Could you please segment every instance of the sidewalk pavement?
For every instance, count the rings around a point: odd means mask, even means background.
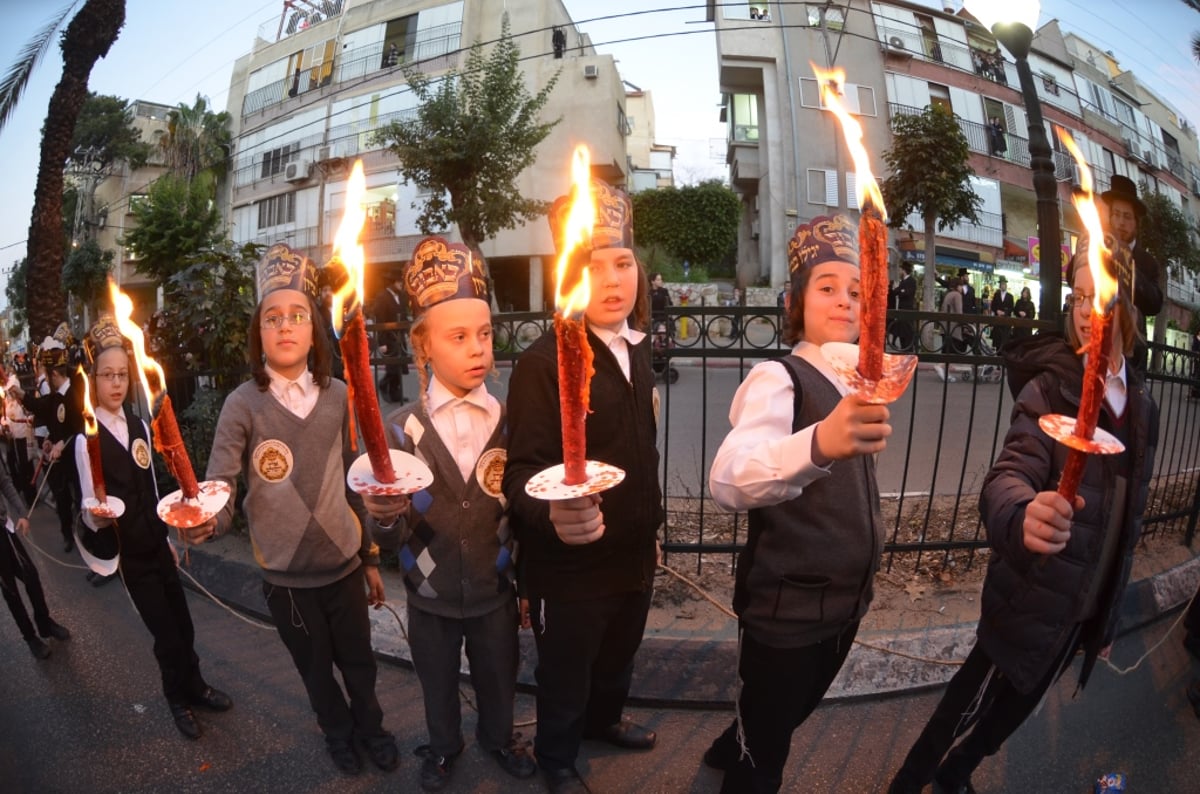
[[[736,623],[706,603],[698,608],[710,611],[712,620],[677,620],[675,607],[654,610],[636,662],[630,699],[645,705],[708,708],[731,707],[735,697],[737,640]],[[894,653],[888,653],[856,644],[826,697],[837,699],[873,697],[939,686],[949,680],[974,643],[975,622],[938,628],[908,629],[881,628],[859,632],[859,641]],[[270,620],[261,595],[261,579],[246,537],[228,536],[190,550],[186,571],[213,594],[242,611]],[[1130,584],[1123,600],[1120,630],[1123,634],[1187,603],[1200,584],[1200,556],[1194,556],[1185,562]],[[408,647],[401,627],[389,609],[371,610],[374,649],[383,659],[410,665]],[[520,686],[532,687],[536,653],[533,636],[526,630],[521,633]],[[403,621],[407,619],[403,601],[404,586],[397,572],[383,571],[389,603]],[[53,520],[45,510],[43,520]]]

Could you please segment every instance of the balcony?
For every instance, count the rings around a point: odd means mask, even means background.
[[[956,116],[958,124],[968,142],[970,150],[980,154],[999,157],[1026,168],[1030,167],[1031,159],[1028,147],[1028,139],[1009,132],[1004,133],[1005,149],[1003,153],[994,152],[991,145],[990,129],[987,125],[968,121]],[[1055,176],[1058,181],[1067,181],[1075,178],[1075,165],[1070,155],[1064,152],[1054,151]],[[889,103],[890,118],[902,115],[921,115],[923,109],[896,103]]]
[[[938,238],[949,238],[998,248],[1003,246],[1003,236],[1002,217],[999,213],[985,212],[977,212],[979,224],[960,223],[937,231]],[[913,213],[906,220],[906,224],[919,234],[923,233],[925,229],[923,220],[918,213]]]

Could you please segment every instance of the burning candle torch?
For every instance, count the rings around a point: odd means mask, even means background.
[[[366,449],[372,475],[377,484],[386,486],[395,483],[397,479],[386,441],[381,413],[370,367],[368,342],[363,318],[365,255],[358,238],[367,216],[361,204],[366,189],[362,162],[357,160],[348,181],[343,218],[335,238],[333,256],[346,270],[348,277],[345,283],[333,296],[332,320],[342,353],[349,396]]]
[[[1039,424],[1043,430],[1070,449],[1060,480],[1058,492],[1073,505],[1088,454],[1117,454],[1125,448],[1120,441],[1097,427],[1101,404],[1105,396],[1106,378],[1113,335],[1113,310],[1118,294],[1118,283],[1104,263],[1112,263],[1114,252],[1107,247],[1093,190],[1093,179],[1089,168],[1080,150],[1069,134],[1061,128],[1055,128],[1059,138],[1074,157],[1080,173],[1080,188],[1073,197],[1073,202],[1088,233],[1087,259],[1096,292],[1091,309],[1090,337],[1086,349],[1086,359],[1079,412],[1075,419],[1058,415],[1049,415],[1039,418]]]
[[[83,413],[85,436],[94,495],[99,507],[107,504],[107,494],[102,467],[99,432],[99,425],[95,415],[91,394],[90,383],[81,365],[77,371],[83,384]]]

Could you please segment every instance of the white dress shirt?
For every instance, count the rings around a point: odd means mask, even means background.
[[[645,338],[645,334],[630,328],[626,320],[617,331],[602,328],[589,324],[590,330],[608,347],[615,357],[627,381],[631,381],[631,371],[629,347],[638,344]]]
[[[488,392],[485,385],[481,384],[460,398],[451,393],[433,374],[427,392],[427,407],[433,425],[444,445],[454,459],[465,482],[469,482],[479,458],[500,420],[501,408],[499,401]]]
[[[295,380],[289,380],[264,364],[264,368],[270,379],[269,390],[279,403],[301,419],[306,418],[316,405],[320,390],[319,386],[314,382],[311,372],[306,368],[302,374]]]
[[[710,471],[709,488],[715,501],[726,510],[741,511],[778,504],[798,497],[808,484],[829,474],[829,469],[815,465],[811,453],[817,422],[792,433],[794,390],[791,378],[784,366],[775,362],[764,362],[754,366],[735,394],[729,416],[732,428],[720,446]],[[844,396],[849,392],[826,362],[818,346],[801,340],[791,352],[813,365]]]
[[[1123,416],[1127,403],[1127,376],[1125,359],[1122,355],[1119,369],[1115,373],[1110,369],[1106,376],[1106,385],[1105,398],[1114,415],[1118,417]]]
[[[87,449],[87,434],[80,432],[74,437],[75,451],[75,460],[82,498],[83,500],[95,498],[91,472],[91,462]],[[124,449],[129,449],[130,431],[123,411],[113,412],[101,406],[96,406],[94,411],[97,421],[107,429]],[[87,509],[79,511],[84,523],[94,530],[112,523],[109,519],[97,518]],[[153,478],[153,466],[151,472]]]

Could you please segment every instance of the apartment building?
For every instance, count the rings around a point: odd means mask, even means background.
[[[656,142],[654,107],[651,93],[627,82],[626,86],[627,154],[630,192],[674,186],[673,169],[676,147]]]
[[[521,175],[518,186],[523,195],[551,201],[568,190],[570,155],[578,142],[589,145],[595,177],[616,185],[628,185],[627,139],[631,131],[626,108],[626,92],[611,55],[597,53],[587,35],[578,30],[560,0],[337,0],[317,3],[284,2],[281,17],[262,27],[251,51],[238,60],[232,74],[228,109],[234,120],[234,150],[228,199],[231,234],[236,241],[286,242],[325,262],[343,212],[348,170],[355,159],[363,160],[369,196],[368,223],[364,236],[368,266],[368,294],[377,288],[387,271],[406,262],[421,235],[416,226],[421,191],[400,176],[396,159],[371,141],[373,132],[389,122],[414,115],[417,101],[401,74],[400,64],[409,63],[434,76],[462,67],[472,42],[490,42],[500,37],[502,14],[508,13],[511,33],[521,52],[521,71],[530,93],[535,93],[556,74],[559,78],[541,118],[561,120],[539,148],[537,163]],[[553,241],[544,221],[500,233],[483,245],[501,309],[538,310],[547,307],[553,287]]]
[[[883,169],[882,153],[891,144],[890,119],[937,103],[954,112],[971,147],[972,188],[983,201],[978,222],[940,230],[934,256],[923,250],[923,225],[919,216],[907,219],[907,228],[891,233],[896,257],[915,262],[920,273],[930,258],[946,273],[965,266],[978,290],[1004,274],[1013,290],[1029,285],[1037,302],[1040,259],[1026,117],[1015,65],[999,48],[992,34],[964,12],[938,11],[914,3],[855,0],[837,5],[749,2],[708,5],[708,19],[715,23],[731,182],[743,198],[745,210],[739,245],[740,275],[747,280],[766,276],[776,286],[786,279],[785,243],[796,225],[818,215],[857,209],[853,168],[834,117],[822,107],[812,64],[846,70],[846,104],[862,125],[866,145],[877,168]],[[1076,166],[1052,131],[1053,124],[1066,128],[1080,145],[1102,192],[1119,173],[1164,194],[1193,217],[1200,192],[1200,154],[1194,128],[1131,72],[1121,70],[1112,54],[1102,53],[1054,19],[1037,29],[1029,59],[1052,145],[1063,235],[1059,243],[1071,251],[1082,229],[1070,202],[1071,187],[1077,182]],[[1178,322],[1190,311],[1186,302],[1167,315]],[[988,125],[999,120],[1000,135]]]

